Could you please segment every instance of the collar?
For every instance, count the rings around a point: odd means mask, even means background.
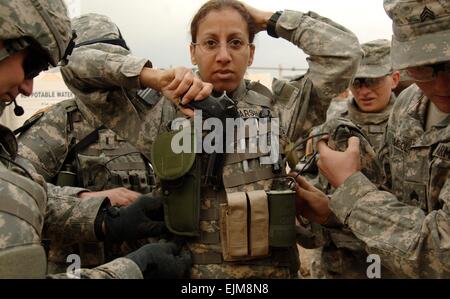
[[[389,119],[394,104],[396,99],[395,95],[392,93],[389,104],[383,111],[375,113],[370,113],[362,112],[357,105],[353,96],[348,102],[348,115],[351,120],[361,125],[377,125],[381,124],[385,122]]]

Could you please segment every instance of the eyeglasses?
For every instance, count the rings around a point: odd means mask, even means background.
[[[8,42],[5,48],[4,55],[1,57],[4,59],[17,53],[21,51],[26,51],[25,56],[23,63],[23,67],[25,80],[30,80],[38,76],[40,72],[48,69],[49,65],[49,61],[47,55],[40,48],[25,40],[21,39],[17,39]]]
[[[201,41],[198,43],[192,43],[193,46],[198,46],[205,52],[209,53],[213,53],[218,52],[220,48],[222,43],[213,39],[207,39],[203,41]],[[226,43],[227,49],[232,52],[239,52],[241,51],[251,44],[243,41],[240,39],[236,38],[231,40]]]
[[[377,88],[378,88],[386,77],[385,75],[384,77],[374,78],[359,78],[355,79],[352,83],[352,87],[356,90],[360,89],[364,85],[368,88],[372,89]]]
[[[30,80],[36,77],[43,71],[48,70],[49,66],[49,63],[47,58],[41,51],[30,48],[27,48],[27,52],[23,63],[23,67],[26,80]]]
[[[428,82],[434,80],[437,76],[439,72],[443,72],[445,76],[446,75],[449,76],[450,74],[450,61],[447,62],[430,65],[414,67],[406,69],[407,74],[415,81],[420,82]]]

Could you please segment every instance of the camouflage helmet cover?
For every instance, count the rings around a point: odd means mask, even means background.
[[[95,40],[123,39],[119,30],[116,24],[108,17],[104,15],[93,13],[89,13],[73,19],[72,21],[73,29],[77,32],[76,44],[84,43]]]
[[[392,72],[392,66],[390,54],[391,50],[391,41],[384,39],[379,39],[361,45],[364,53],[364,56],[357,71],[356,78],[377,78],[386,76]]]
[[[433,64],[450,61],[450,0],[384,0],[384,7],[388,15],[393,21],[393,26],[392,57],[393,68],[399,70],[417,66]]]
[[[13,40],[23,38],[28,38],[38,43],[48,56],[50,65],[56,66],[61,59],[64,58],[67,49],[72,39],[72,33],[70,20],[67,14],[67,8],[63,0],[0,0],[0,40]]]

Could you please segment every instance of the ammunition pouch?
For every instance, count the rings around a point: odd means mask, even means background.
[[[155,140],[152,151],[152,161],[155,173],[160,178],[164,202],[164,206],[165,222],[168,229],[173,233],[180,236],[199,236],[200,212],[201,163],[197,157],[193,147],[195,140],[195,135],[190,132],[191,150],[187,153],[174,153],[172,146],[172,141],[177,134],[182,134],[182,131],[176,131],[162,134]]]
[[[221,234],[223,255],[223,259],[229,262],[255,259],[269,256],[270,252],[269,248],[289,248],[295,246],[296,242],[295,215],[295,191],[271,191],[267,193],[264,191],[251,191],[228,194],[227,203],[221,205]]]

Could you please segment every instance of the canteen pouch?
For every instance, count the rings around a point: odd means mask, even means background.
[[[296,231],[295,226],[296,222],[295,191],[287,190],[283,191],[271,191],[267,193],[268,197],[270,216],[269,241],[271,247],[293,247],[296,243]]]
[[[174,131],[161,134],[158,136],[153,145],[151,156],[155,174],[160,178],[161,182],[164,204],[165,223],[170,232],[176,235],[194,237],[199,236],[200,212],[201,160],[196,158],[196,153],[194,148],[195,142],[195,135],[186,131]],[[175,153],[172,147],[172,143],[174,139],[179,134],[185,134],[179,145],[183,147],[183,142],[187,140],[191,142],[187,152]]]

